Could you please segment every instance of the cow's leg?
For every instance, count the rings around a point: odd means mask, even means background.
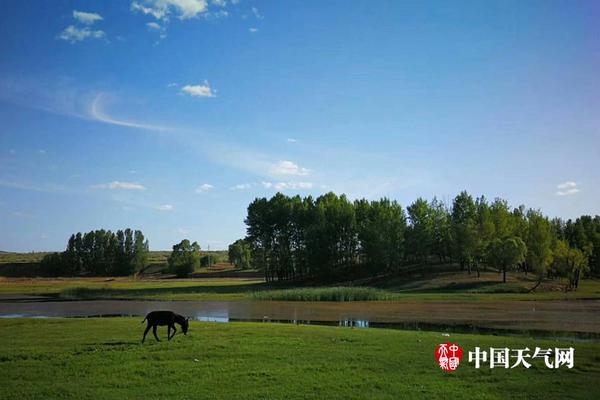
[[[158,336],[157,335],[157,325],[154,325],[153,328],[153,333],[155,338],[159,343],[160,341],[160,340]]]
[[[149,321],[143,335],[142,343],[144,343],[145,339],[145,338],[151,327],[151,325]]]
[[[172,325],[168,327],[173,330],[173,331],[172,335],[171,335],[169,340],[173,338],[175,335],[177,331],[175,324]]]
[[[171,339],[171,325],[168,325],[168,335],[167,335],[169,342]]]

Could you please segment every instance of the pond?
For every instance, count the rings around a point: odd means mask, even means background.
[[[408,301],[396,302],[373,301],[367,302],[296,302],[274,301],[132,301],[110,300],[70,301],[49,301],[45,298],[23,296],[0,299],[0,317],[10,318],[21,317],[78,317],[143,316],[154,310],[171,310],[199,321],[212,322],[255,321],[345,326],[356,328],[389,328],[501,334],[520,333],[543,336],[570,336],[589,339],[600,339],[600,300],[567,301],[443,302],[439,301],[417,302]]]

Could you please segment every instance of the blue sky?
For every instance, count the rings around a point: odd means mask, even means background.
[[[144,230],[152,249],[167,249],[184,237],[199,241],[203,248],[219,249],[245,234],[245,207],[256,197],[277,193],[315,195],[329,191],[373,199],[387,195],[407,205],[419,196],[451,200],[460,190],[542,209],[547,215],[571,218],[584,214],[600,214],[600,78],[600,3],[587,1],[480,2],[175,0],[89,1],[5,1],[0,24],[0,251],[62,250],[71,232],[130,227]]]

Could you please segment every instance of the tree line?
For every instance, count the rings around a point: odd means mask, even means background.
[[[69,238],[65,252],[47,254],[41,261],[42,270],[49,275],[55,275],[74,276],[79,275],[102,276],[120,276],[131,275],[141,271],[147,264],[149,249],[149,244],[141,231],[128,229],[113,232],[101,229],[83,233],[78,232]]]
[[[243,242],[248,246],[253,266],[263,270],[267,281],[300,279],[308,277],[325,280],[340,279],[354,275],[375,275],[402,271],[413,265],[432,263],[456,263],[469,272],[479,273],[480,268],[492,267],[502,271],[505,280],[507,271],[518,268],[526,273],[535,273],[541,279],[545,276],[568,277],[571,286],[576,288],[581,276],[587,273],[600,275],[600,217],[582,216],[575,221],[547,218],[539,210],[527,209],[523,206],[511,208],[506,201],[498,198],[490,202],[483,196],[475,198],[463,191],[448,205],[435,198],[429,202],[421,197],[404,209],[398,202],[385,198],[375,201],[359,200],[351,201],[345,196],[328,193],[317,198],[296,196],[291,197],[278,193],[271,198],[257,198],[248,207],[246,220],[247,236]],[[230,254],[239,251],[239,244],[230,249]]]

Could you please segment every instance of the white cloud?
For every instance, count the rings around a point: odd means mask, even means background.
[[[186,19],[193,18],[207,11],[207,4],[206,0],[142,0],[141,2],[133,1],[131,4],[131,11],[140,12],[147,15],[150,15],[159,20],[168,20],[169,16],[173,14],[180,19]]]
[[[255,17],[260,20],[261,19],[265,18],[261,15],[256,7],[252,7],[251,10]]]
[[[44,149],[40,149],[36,152],[41,155],[44,155],[48,152]]]
[[[191,96],[196,97],[216,97],[216,92],[211,89],[209,84],[206,80],[203,85],[187,85],[181,88],[181,91]]]
[[[115,181],[107,183],[94,185],[91,186],[92,189],[98,189],[119,190],[146,190],[146,187],[138,183],[126,182]]]
[[[251,188],[252,186],[252,184],[248,183],[241,183],[243,184],[238,184],[231,187],[230,186],[230,190],[246,190]]]
[[[103,20],[102,16],[96,13],[91,13],[74,10],[73,11],[73,17],[81,23],[90,25],[97,21]]]
[[[573,195],[579,192],[580,192],[580,190],[577,183],[572,181],[567,181],[557,185],[557,189],[559,189],[556,193],[556,195],[560,196],[564,196]]]
[[[314,184],[311,182],[273,182],[263,181],[262,186],[268,189],[283,190],[302,190],[314,188]]]
[[[57,38],[68,41],[71,43],[75,43],[89,38],[94,39],[99,39],[105,37],[105,32],[101,30],[91,30],[89,27],[79,28],[72,25],[66,28]]]
[[[274,175],[288,175],[301,176],[305,176],[309,174],[309,170],[305,168],[300,167],[296,164],[291,161],[286,160],[282,160],[274,164],[270,167],[269,172]]]
[[[252,28],[249,28],[249,32],[254,33],[255,33],[259,30],[258,29],[254,27],[250,27]]]
[[[177,87],[178,85],[177,83],[171,82],[172,83],[168,83],[167,86],[168,88],[173,87]]]
[[[210,184],[206,183],[203,184],[196,188],[196,193],[201,193],[210,191],[214,189],[214,186]]]
[[[146,24],[149,28],[156,30],[160,30],[163,28],[158,23],[154,22],[150,22]]]
[[[211,3],[216,6],[222,7],[226,7],[227,5],[227,1],[225,0],[212,0]]]
[[[292,138],[287,138],[287,142],[290,143],[296,143],[297,141],[296,139]]]
[[[122,126],[132,128],[160,131],[166,131],[170,128],[154,125],[144,124],[136,122],[116,119],[104,112],[104,103],[106,100],[106,95],[103,93],[99,93],[93,100],[90,105],[89,112],[89,116],[93,119],[97,121],[119,126]]]
[[[567,181],[557,185],[557,189],[566,189],[573,188],[577,186],[577,183],[572,181]]]
[[[162,211],[172,211],[174,208],[174,206],[170,204],[166,204],[164,205],[160,205],[156,207],[157,210]]]

